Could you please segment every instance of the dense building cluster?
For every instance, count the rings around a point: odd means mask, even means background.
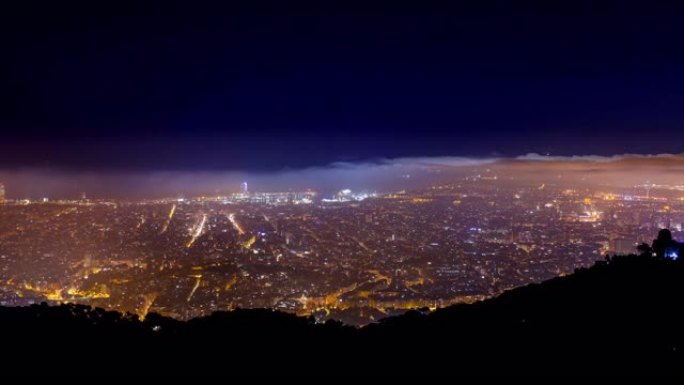
[[[506,181],[492,176],[475,176],[421,190],[357,196],[345,190],[332,199],[319,199],[313,192],[256,194],[246,191],[227,197],[133,201],[98,200],[58,201],[6,201],[0,205],[0,305],[11,306],[47,301],[82,303],[144,316],[151,311],[187,320],[219,310],[265,307],[315,316],[319,320],[333,318],[360,325],[413,308],[432,308],[487,298],[508,289],[572,272],[610,254],[633,253],[637,244],[651,241],[659,228],[669,227],[677,238],[684,222],[684,204],[677,190],[632,188],[579,187]]]

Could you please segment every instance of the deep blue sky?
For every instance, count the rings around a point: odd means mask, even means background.
[[[647,2],[578,2],[558,3],[419,1],[358,2],[229,2],[221,6],[165,1],[128,5],[123,2],[40,2],[4,0],[0,6],[0,168],[39,166],[79,169],[196,170],[225,169],[254,171],[322,165],[332,162],[406,156],[483,156],[549,152],[555,155],[680,152],[684,150],[680,137],[684,121],[684,10]]]

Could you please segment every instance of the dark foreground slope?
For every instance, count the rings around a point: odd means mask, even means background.
[[[142,322],[110,312],[79,306],[0,308],[2,343],[0,365],[2,372],[89,374],[94,373],[234,373],[257,374],[282,373],[294,374],[325,373],[435,374],[555,373],[684,373],[684,262],[632,256],[616,258],[564,277],[510,291],[494,299],[471,305],[456,306],[425,315],[415,311],[359,330],[336,323],[314,324],[312,320],[266,310],[246,310],[222,313],[184,323],[153,315]]]

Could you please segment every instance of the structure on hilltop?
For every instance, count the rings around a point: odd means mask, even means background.
[[[656,256],[661,258],[678,259],[681,254],[684,247],[684,243],[679,242],[673,239],[671,232],[667,229],[661,229],[658,234],[658,236],[653,242],[651,247],[652,251]]]

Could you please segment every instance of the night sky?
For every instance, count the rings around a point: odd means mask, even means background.
[[[0,6],[0,168],[35,167],[96,170],[217,170],[270,171],[385,158],[444,156],[514,156],[531,152],[553,155],[643,153],[682,153],[684,146],[679,138],[684,122],[684,10],[647,2],[568,2],[569,5],[514,2],[393,1],[387,2],[229,2],[219,6],[171,1],[151,2],[40,2],[4,0]]]

